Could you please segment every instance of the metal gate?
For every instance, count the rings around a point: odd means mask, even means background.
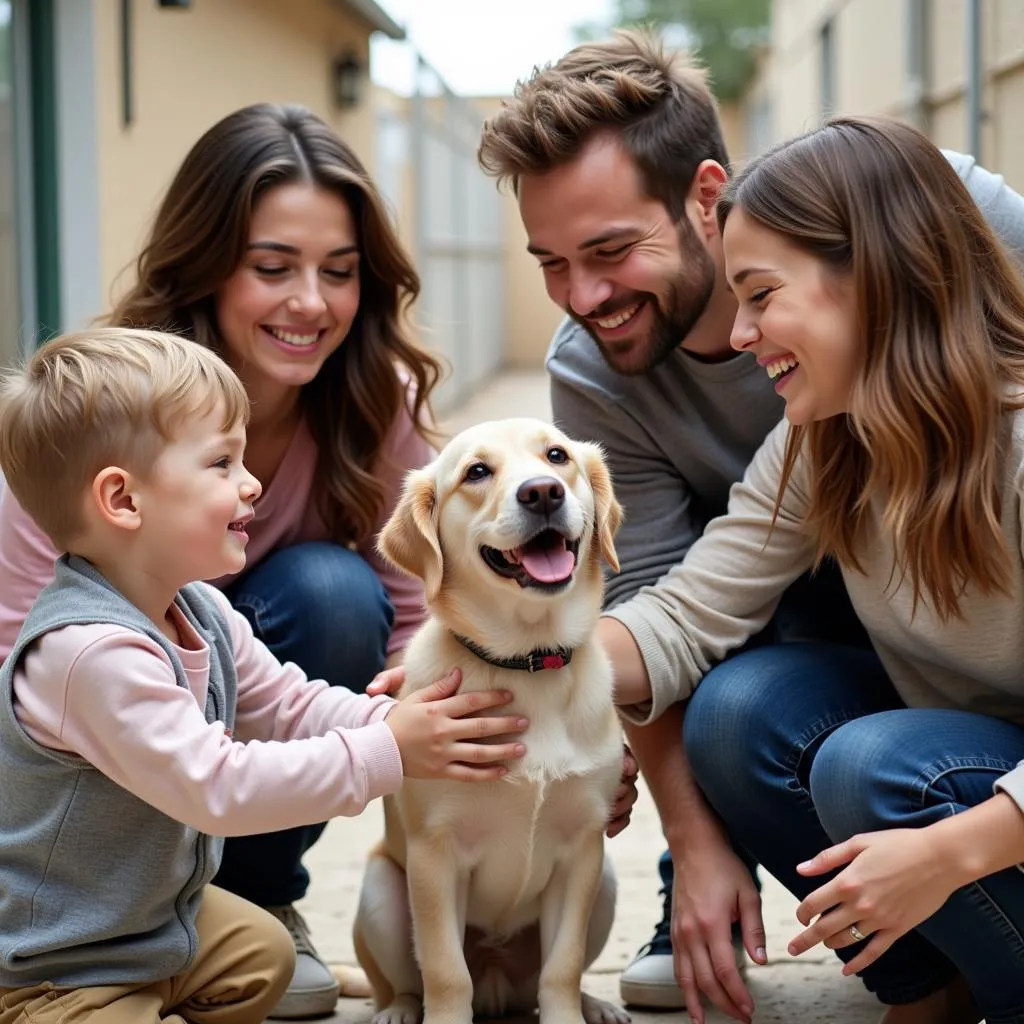
[[[505,340],[505,276],[502,213],[503,202],[493,178],[485,176],[475,161],[484,116],[471,101],[453,92],[415,49],[410,55],[414,66],[412,95],[408,107],[379,105],[376,121],[376,180],[395,210],[403,236],[410,240],[424,289],[412,314],[424,344],[442,357],[448,367],[442,385],[434,392],[433,407],[438,416],[450,414],[503,364]]]
[[[445,359],[449,371],[434,396],[435,411],[443,416],[456,408],[502,365],[504,341],[504,287],[502,202],[493,180],[481,172],[475,158],[484,116],[471,102],[454,94],[426,61],[416,53],[414,85],[407,126],[397,113],[382,112],[377,121],[378,180],[401,211],[401,175],[398,169],[407,154],[414,254],[424,289],[412,314],[425,344]]]

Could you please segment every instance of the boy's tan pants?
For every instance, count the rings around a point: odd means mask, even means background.
[[[292,978],[295,955],[293,943],[286,929],[266,911],[224,890],[207,885],[197,917],[199,948],[190,970],[163,981],[148,984],[66,989],[47,983],[30,988],[0,989],[0,1024],[155,1024],[160,1021],[169,1024],[259,1024],[274,1007]]]

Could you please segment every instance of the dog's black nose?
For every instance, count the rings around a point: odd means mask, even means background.
[[[564,502],[565,492],[562,483],[553,477],[539,477],[528,480],[521,484],[517,492],[517,500],[525,508],[532,512],[548,516],[559,509]]]

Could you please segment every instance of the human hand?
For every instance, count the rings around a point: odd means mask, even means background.
[[[637,782],[640,767],[627,744],[623,744],[623,766],[620,784],[615,795],[615,800],[606,830],[607,838],[612,838],[622,832],[629,823],[632,809],[638,797]]]
[[[399,692],[405,680],[405,666],[398,665],[384,670],[376,675],[366,688],[365,692],[368,696],[389,695],[394,695]]]
[[[512,702],[513,696],[509,691],[480,691],[457,694],[462,672],[457,667],[440,679],[396,703],[385,717],[385,722],[392,730],[402,758],[403,774],[408,777],[474,781],[496,780],[507,774],[508,768],[502,762],[520,758],[526,753],[525,745],[520,742],[488,743],[487,739],[523,732],[529,725],[528,719],[518,716],[468,717]]]
[[[797,909],[797,918],[806,928],[789,943],[789,952],[796,957],[821,942],[828,948],[840,949],[860,941],[851,932],[851,925],[870,938],[863,950],[842,969],[847,976],[863,970],[885,952],[897,939],[935,913],[959,885],[950,864],[936,855],[927,828],[915,829],[894,829],[858,835],[826,850],[796,868],[804,876],[816,876],[847,867],[804,899]]]
[[[676,977],[685,995],[689,1016],[698,1024],[705,1022],[701,994],[707,997],[714,1006],[735,1019],[749,1024],[754,1010],[753,1000],[740,975],[731,939],[733,922],[740,922],[745,947],[752,960],[760,965],[767,962],[760,895],[749,871],[723,836],[677,857],[673,851],[674,875],[671,931]]]

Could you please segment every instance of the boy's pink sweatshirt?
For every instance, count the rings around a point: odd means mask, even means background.
[[[255,506],[255,518],[248,527],[247,565],[251,567],[272,551],[306,541],[330,540],[327,528],[311,497],[318,451],[306,424],[302,420],[276,474]],[[23,622],[39,591],[53,578],[57,551],[0,480],[0,662],[9,654]],[[375,539],[397,501],[406,470],[423,466],[434,458],[435,450],[416,432],[411,415],[404,411],[386,440],[375,473],[384,484],[386,496],[383,514],[372,539],[357,549],[379,575],[395,609],[395,623],[388,647],[389,654],[402,650],[426,614],[421,583],[387,566],[376,552]],[[210,582],[219,587],[227,586],[233,576]]]
[[[310,681],[294,663],[281,664],[253,634],[247,621],[218,590],[210,590],[229,624],[238,676],[235,736],[228,735],[222,722],[208,723],[204,714],[210,670],[210,648],[176,606],[171,610],[182,641],[176,648],[190,688],[178,687],[168,654],[149,637],[123,627],[101,624],[68,626],[44,635],[24,656],[13,680],[15,715],[31,738],[45,747],[81,757],[125,789],[174,819],[208,834],[223,836],[258,834],[360,813],[371,799],[396,791],[402,782],[402,761],[393,734],[382,719],[395,702],[389,697],[368,697],[322,681]]]

